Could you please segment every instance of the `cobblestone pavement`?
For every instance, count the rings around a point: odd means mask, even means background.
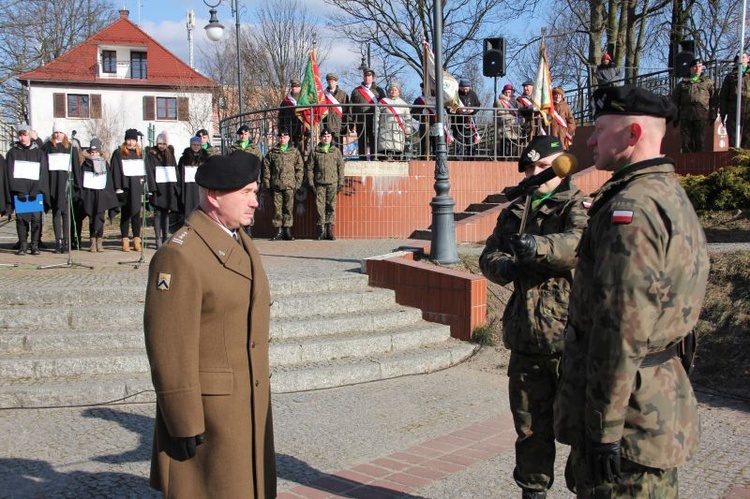
[[[440,372],[319,391],[273,395],[280,498],[327,497],[462,499],[520,497],[512,480],[514,432],[507,402],[506,354],[502,349],[486,348],[469,361]],[[153,403],[103,406],[0,410],[0,498],[159,497],[147,485],[154,412]],[[680,470],[680,496],[690,498],[750,498],[750,402],[699,391],[703,432],[701,451]],[[67,255],[15,256],[10,250],[11,241],[0,226],[0,263],[20,263],[19,267],[0,268],[0,286],[142,286],[148,266],[119,265],[118,261],[138,259],[136,254],[114,251],[117,240],[107,240],[109,250],[102,253],[75,253],[73,259],[95,266],[94,270],[63,268],[39,271],[36,266],[67,262]],[[257,242],[272,281],[302,274],[314,278],[321,273],[357,271],[361,257],[386,253],[403,242],[395,240],[371,241],[332,241]],[[557,480],[548,497],[552,499],[573,497],[565,490],[562,475],[567,449],[560,445],[556,462]]]

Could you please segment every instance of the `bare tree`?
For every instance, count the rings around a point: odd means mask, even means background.
[[[95,32],[112,22],[116,13],[116,8],[112,2],[105,0],[6,0],[0,10],[0,105],[2,118],[10,121],[27,120],[25,98],[20,85],[15,79],[17,75],[32,70],[49,62],[63,54]]]

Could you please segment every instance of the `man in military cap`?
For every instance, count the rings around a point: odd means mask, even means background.
[[[271,240],[294,240],[290,229],[293,225],[295,191],[302,186],[303,176],[303,160],[300,152],[290,141],[289,130],[281,129],[278,134],[280,142],[274,146],[265,157],[262,170],[263,187],[271,191],[273,195],[274,207],[274,215],[272,221],[273,226],[278,229],[277,234]]]
[[[350,123],[357,133],[358,152],[361,160],[368,159],[376,159],[375,126],[374,116],[377,103],[386,96],[385,91],[374,83],[374,78],[375,74],[374,70],[368,68],[363,70],[363,82],[353,90],[351,94],[351,103],[356,105],[351,108],[351,116]]]
[[[579,245],[566,329],[562,375],[555,405],[555,431],[558,441],[572,446],[566,473],[568,487],[582,497],[678,497],[677,468],[696,452],[699,440],[698,406],[685,368],[693,361],[685,354],[704,299],[709,267],[705,235],[690,202],[675,173],[673,160],[659,155],[667,124],[676,118],[676,108],[670,99],[631,85],[597,89],[593,95],[595,128],[586,145],[593,151],[596,169],[614,172],[597,193],[589,210],[589,223]]]
[[[290,134],[293,144],[299,147],[301,145],[303,129],[302,121],[296,115],[297,102],[300,96],[301,90],[301,82],[295,78],[290,81],[290,90],[279,105],[278,120],[278,129],[286,129]]]
[[[320,134],[320,141],[308,158],[307,175],[307,183],[316,193],[317,222],[318,230],[317,239],[335,240],[333,230],[336,220],[335,210],[338,192],[343,188],[344,180],[344,162],[342,152],[332,143],[332,135],[330,131],[324,128]]]
[[[327,113],[323,118],[322,123],[324,127],[331,131],[333,144],[342,149],[341,134],[348,121],[349,107],[349,96],[344,90],[338,87],[338,76],[334,73],[328,73],[326,76],[327,86],[324,91],[326,103],[330,105]]]
[[[246,125],[241,125],[236,132],[238,139],[230,148],[230,153],[238,151],[248,153],[256,156],[258,160],[262,160],[262,153],[260,149],[251,138],[251,129]]]
[[[250,238],[238,229],[251,223],[258,204],[258,178],[261,165],[256,156],[237,152],[228,156],[214,155],[197,168],[195,179],[199,187],[199,207],[188,218],[185,224],[155,254],[150,263],[144,314],[145,343],[157,398],[155,432],[150,481],[151,486],[171,497],[276,497],[276,471],[270,395],[269,354],[270,295],[268,281],[258,252]]]
[[[511,355],[508,367],[510,405],[517,434],[516,445],[516,464],[513,475],[525,499],[543,499],[554,480],[555,442],[553,427],[553,405],[558,382],[569,294],[576,258],[575,250],[587,221],[588,200],[571,180],[556,176],[528,194],[528,203],[524,196],[501,212],[492,235],[488,239],[479,260],[481,271],[490,281],[503,285],[513,283],[514,290],[503,315],[503,340]],[[539,136],[534,138],[522,152],[518,169],[528,178],[551,168],[552,162],[563,153],[562,143],[557,137]],[[526,214],[527,226],[521,226]]]
[[[743,53],[740,60],[740,56],[734,57],[734,68],[725,78],[722,84],[719,97],[720,116],[725,123],[731,147],[736,147],[738,143],[737,125],[739,121],[739,146],[743,148],[750,148],[750,72],[748,62],[750,60],[747,53]],[[740,99],[741,103],[740,116],[737,116],[737,100],[738,78],[741,82]]]
[[[534,87],[534,82],[527,80],[522,85],[522,94],[517,97],[516,101],[522,134],[530,141],[536,133],[534,119],[538,113],[535,109],[532,99],[532,94]]]
[[[210,140],[210,136],[209,132],[205,129],[201,129],[196,132],[196,136],[201,138],[201,148],[207,152],[209,156],[213,155],[220,154],[220,150],[216,147],[211,145]]]
[[[715,108],[712,108],[715,93],[713,80],[702,73],[704,68],[702,59],[697,58],[690,61],[690,75],[680,80],[673,91],[672,98],[678,109],[678,117],[680,129],[681,149],[682,153],[699,152],[704,151],[704,139],[712,111],[715,118]]]

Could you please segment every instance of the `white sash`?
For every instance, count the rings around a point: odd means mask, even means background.
[[[357,89],[362,96],[370,103],[372,104],[376,104],[377,102],[377,98],[373,92],[369,89],[363,85],[361,85],[357,87]]]
[[[395,108],[393,107],[391,102],[388,99],[384,98],[380,100],[380,103],[386,107],[393,115],[402,132],[405,134],[407,134],[405,125],[402,118]]]
[[[324,92],[327,102],[335,106],[331,108],[335,111],[337,115],[342,116],[342,108],[339,101],[335,97],[328,89],[325,89]]]

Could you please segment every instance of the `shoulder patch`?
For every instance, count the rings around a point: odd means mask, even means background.
[[[587,210],[591,208],[592,204],[592,201],[587,199],[584,199],[581,201],[583,208],[587,209]]]
[[[616,224],[630,224],[633,220],[634,212],[631,210],[613,210],[611,218],[611,223]]]
[[[171,279],[171,274],[167,273],[159,273],[158,276],[156,286],[157,290],[168,291],[170,287]]]

